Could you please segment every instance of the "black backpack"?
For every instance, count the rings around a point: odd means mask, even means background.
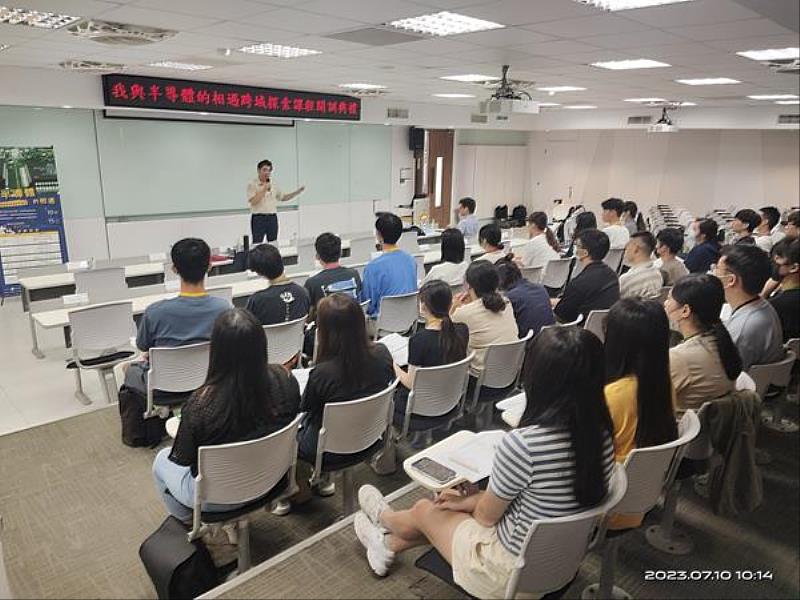
[[[211,589],[220,583],[220,577],[208,550],[200,540],[189,542],[187,537],[188,529],[174,516],[170,516],[139,547],[139,556],[156,590],[159,599],[195,598]]]
[[[133,447],[154,447],[160,443],[166,435],[165,420],[158,416],[143,418],[147,401],[145,396],[139,392],[123,384],[119,391],[119,401],[118,406],[121,419],[121,436],[124,444]]]
[[[521,227],[524,226],[527,218],[527,208],[523,205],[519,205],[514,208],[512,212],[511,219],[514,222],[515,226]]]

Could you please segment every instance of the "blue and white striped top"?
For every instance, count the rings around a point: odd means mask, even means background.
[[[497,447],[488,488],[499,498],[512,502],[497,525],[498,538],[505,548],[515,556],[521,554],[524,541],[534,520],[566,516],[579,512],[585,508],[579,505],[574,494],[575,464],[570,432],[563,428],[550,428],[534,425],[508,432]],[[610,481],[614,463],[614,451],[612,438],[609,434],[604,448],[603,467],[607,486]]]

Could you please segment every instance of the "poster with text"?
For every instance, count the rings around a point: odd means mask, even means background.
[[[0,296],[14,295],[20,293],[19,272],[35,273],[36,269],[65,263],[68,258],[54,152],[52,147],[0,147]]]

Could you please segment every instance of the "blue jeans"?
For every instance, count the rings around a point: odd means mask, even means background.
[[[171,448],[167,447],[159,451],[154,460],[152,470],[156,488],[169,513],[185,523],[192,520],[195,491],[195,480],[191,472],[191,467],[178,465],[169,459]],[[212,512],[221,512],[238,509],[242,504],[233,505],[204,504],[202,510]]]

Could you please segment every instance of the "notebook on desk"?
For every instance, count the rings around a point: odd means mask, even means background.
[[[456,447],[437,452],[433,449],[426,456],[454,470],[461,477],[471,483],[475,483],[487,477],[491,474],[496,446],[506,433],[501,430],[479,432],[463,443]]]

